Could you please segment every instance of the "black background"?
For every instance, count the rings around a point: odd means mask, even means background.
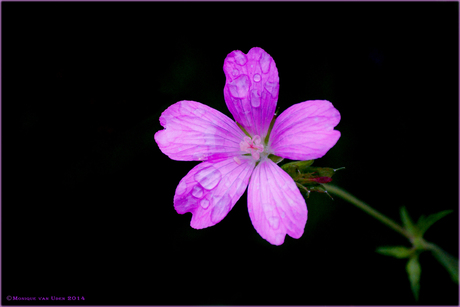
[[[225,78],[222,68],[226,55],[236,49],[247,53],[254,45],[263,48],[275,59],[280,79],[279,107],[283,110],[296,103],[314,99],[329,99],[343,116],[337,128],[343,134],[336,145],[322,158],[315,161],[315,166],[347,167],[335,175],[333,181],[399,223],[399,207],[406,206],[413,219],[448,209],[455,211],[433,226],[424,237],[458,257],[458,2],[419,3],[307,2],[263,3],[226,2],[222,3],[18,3],[2,2],[2,304],[30,304],[5,300],[7,295],[27,297],[52,296],[85,296],[79,304],[103,305],[210,305],[392,305],[415,304],[405,269],[405,260],[379,255],[374,250],[383,245],[410,245],[403,237],[345,201],[314,193],[307,201],[309,216],[304,235],[298,241],[287,236],[283,246],[272,246],[258,235],[248,218],[246,192],[223,221],[209,229],[195,230],[189,226],[191,214],[178,215],[173,208],[173,197],[177,184],[197,162],[173,161],[161,153],[152,136],[160,129],[159,116],[169,105],[181,100],[197,100],[230,116],[222,96]],[[429,253],[420,255],[422,268],[420,304],[458,305],[458,287]]]

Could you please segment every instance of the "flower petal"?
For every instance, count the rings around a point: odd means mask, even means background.
[[[245,135],[235,122],[225,115],[218,111],[210,107],[195,101],[179,101],[166,109],[160,117],[160,123],[166,129],[159,131],[155,135],[155,139],[161,151],[172,159],[186,161],[198,161],[224,158],[236,155],[240,153],[240,142],[244,139]]]
[[[329,101],[323,100],[313,100],[296,104],[290,107],[286,110],[277,118],[270,135],[270,147],[273,154],[293,160],[309,160],[319,158],[326,154],[327,151],[334,146],[340,137],[340,132],[333,129],[340,122],[340,113]]]
[[[251,220],[257,232],[266,240],[272,244],[277,245],[281,245],[284,241],[286,234],[296,239],[302,236],[307,219],[307,209],[305,201],[292,178],[272,161],[269,159],[264,159],[257,165],[252,174],[248,190],[248,209]]]
[[[237,49],[227,56],[224,62],[224,72],[226,76],[226,84],[224,88],[224,97],[229,110],[237,122],[243,126],[252,136],[258,135],[264,140],[275,111],[278,98],[279,82],[278,71],[274,61],[270,55],[262,49],[258,47],[254,47],[249,51],[247,55]]]
[[[176,190],[174,198],[174,207],[179,214],[183,214],[190,211],[193,215],[191,222],[191,228],[200,229],[215,225],[222,220],[233,207],[244,192],[248,184],[249,179],[254,168],[255,162],[252,158],[241,157],[239,158],[233,158],[210,162],[203,162],[194,167],[180,182]]]

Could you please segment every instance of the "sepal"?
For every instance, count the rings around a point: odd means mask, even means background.
[[[307,197],[309,197],[311,191],[312,192],[324,193],[328,195],[332,198],[327,191],[323,184],[328,183],[332,181],[332,177],[337,170],[344,169],[344,167],[336,169],[325,167],[312,167],[314,160],[307,160],[303,161],[299,161],[287,163],[280,167],[291,176],[299,189],[307,193]]]

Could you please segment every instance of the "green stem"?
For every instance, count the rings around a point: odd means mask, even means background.
[[[364,202],[358,199],[346,191],[336,186],[328,184],[324,184],[324,186],[328,192],[341,198],[351,203],[364,211],[380,221],[407,238],[412,244],[415,249],[431,251],[433,255],[445,268],[449,273],[453,281],[458,284],[459,280],[458,267],[458,259],[449,254],[433,243],[425,241],[422,237],[413,236],[402,227],[392,220],[377,211]]]
[[[412,238],[408,232],[402,227],[395,222],[374,209],[364,202],[358,199],[351,194],[344,190],[336,186],[328,184],[324,184],[324,186],[328,192],[337,196],[351,203],[388,226],[402,235],[411,240]]]

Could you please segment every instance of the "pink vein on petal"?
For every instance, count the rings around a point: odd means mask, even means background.
[[[193,215],[191,222],[191,226],[196,229],[204,228],[215,225],[223,219],[233,207],[244,192],[247,186],[255,164],[254,159],[245,158],[241,157],[238,164],[233,158],[210,162],[203,162],[194,167],[180,182],[176,190],[174,198],[174,207],[179,214],[183,214],[190,211]]]

